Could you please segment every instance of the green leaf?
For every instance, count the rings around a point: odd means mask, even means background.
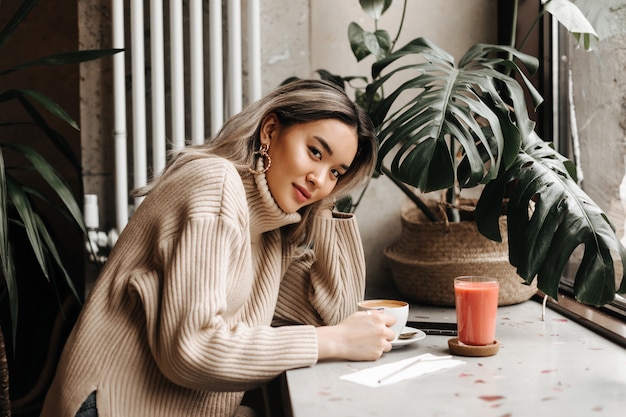
[[[50,275],[45,260],[45,256],[39,234],[35,225],[36,221],[34,218],[35,212],[26,194],[16,181],[7,176],[7,189],[11,200],[18,214],[21,219],[25,229],[35,256],[46,278],[49,279]]]
[[[525,74],[525,73],[515,61],[519,60],[523,67],[531,74],[535,74],[539,66],[539,62],[536,57],[526,54],[514,48],[500,45],[481,44],[472,45],[459,62],[459,68],[475,66],[478,66],[491,73],[494,69],[501,74],[493,76],[499,81],[508,80],[506,83],[506,89],[518,83],[509,79],[503,70],[506,69],[520,76],[523,82],[525,88],[529,93],[533,101],[535,109],[543,102],[543,98]],[[503,55],[509,55],[503,59]],[[522,110],[525,110],[526,105]]]
[[[53,209],[60,215],[71,223],[75,221],[65,208],[65,206],[57,204],[58,203],[54,202],[39,190],[31,187],[25,186],[23,183],[22,186],[23,191],[28,194],[31,201],[33,201],[33,197],[39,200],[43,203],[45,207]]]
[[[350,22],[348,29],[348,36],[352,52],[357,60],[359,62],[370,54],[369,50],[365,44],[365,31],[361,27],[361,26],[354,22]]]
[[[346,213],[350,213],[351,212],[353,207],[352,198],[350,195],[341,198],[337,201],[336,206],[336,210],[340,212]]]
[[[36,108],[27,100],[23,97],[19,97],[19,101],[38,127],[43,131],[57,149],[61,152],[64,157],[72,163],[76,172],[79,177],[82,175],[82,167],[80,162],[76,157],[72,149],[65,138],[60,134],[56,130],[52,129]]]
[[[287,78],[280,83],[281,86],[288,84],[294,81],[300,80],[300,78],[298,77],[292,76]]]
[[[10,101],[18,98],[21,94],[22,93],[17,90],[12,89],[10,90],[0,90],[0,103]]]
[[[24,190],[13,178],[8,178],[7,184],[10,197],[17,212],[21,220],[21,224],[24,228],[29,239],[30,246],[45,277],[50,281],[52,274],[47,261],[51,258],[63,274],[66,283],[77,298],[79,297],[75,287],[63,265],[62,261],[56,249],[56,245],[50,236],[48,230],[39,215],[31,204]],[[16,331],[17,321],[17,287],[14,273],[11,285],[15,286],[15,300],[11,300],[11,292],[12,288],[9,287],[10,301],[12,312],[12,317],[15,321],[13,331]]]
[[[377,59],[381,59],[384,57],[390,52],[391,44],[391,40],[387,31],[383,30],[378,30],[374,32],[365,31],[361,26],[354,22],[349,24],[348,31],[348,36],[353,54],[358,61],[360,61],[368,56],[372,53]]]
[[[0,92],[0,102],[20,98],[26,96],[34,100],[44,107],[48,111],[54,115],[67,123],[76,130],[80,130],[77,124],[61,106],[41,92],[35,90],[15,89],[11,89]]]
[[[507,212],[509,255],[511,264],[516,267],[519,275],[529,283],[536,277],[540,290],[556,299],[562,274],[576,247],[584,246],[584,254],[575,277],[574,292],[576,299],[586,304],[600,306],[612,301],[616,293],[615,282],[616,273],[611,255],[618,255],[626,272],[626,250],[616,236],[612,225],[605,214],[580,188],[568,173],[568,160],[533,133],[524,140],[522,149],[515,163],[496,180],[487,184],[477,204],[476,211],[478,230],[489,238],[500,215],[493,207],[501,207],[504,198],[508,197]]]
[[[18,311],[18,304],[17,279],[15,273],[15,269],[10,251],[9,239],[8,216],[8,199],[7,180],[4,161],[4,156],[0,147],[0,261],[2,265],[2,275],[5,281],[9,300],[10,312],[12,320],[12,334],[16,334]]]
[[[47,228],[41,218],[36,212],[33,217],[33,218],[42,242],[43,241],[46,252],[49,256],[46,256],[46,260],[50,256],[63,275],[65,282],[73,293],[77,300],[81,299],[67,271],[64,266],[60,256],[56,248],[56,244],[52,239]]]
[[[0,149],[0,260],[2,263],[2,267],[3,273],[6,278],[7,272],[6,263],[9,259],[8,226],[8,211],[7,209],[8,203],[4,157],[1,146]]]
[[[368,39],[367,46],[372,54],[377,58],[375,59],[381,59],[388,55],[391,51],[392,43],[390,36],[388,32],[384,30],[375,30],[374,35],[375,39]]]
[[[327,70],[320,69],[316,71],[320,76],[321,80],[329,81],[337,85],[343,89],[345,92],[345,84],[344,79],[340,76],[335,75],[327,71]]]
[[[23,154],[32,164],[35,169],[50,186],[60,199],[76,223],[85,234],[86,229],[81,211],[73,196],[69,187],[62,178],[56,171],[42,156],[29,146],[21,144],[5,144],[5,146]]]
[[[380,145],[378,170],[388,155],[393,155],[390,170],[400,180],[425,192],[451,188],[458,178],[461,186],[469,187],[488,182],[496,177],[502,163],[507,167],[515,160],[523,136],[530,134],[534,125],[527,115],[524,91],[516,80],[500,72],[501,68],[510,68],[515,72],[521,72],[521,68],[512,59],[517,59],[531,70],[535,68],[537,61],[510,48],[504,48],[494,45],[476,45],[469,49],[457,67],[449,54],[424,38],[418,38],[372,65],[372,76],[375,80],[367,87],[366,94],[370,99],[393,79],[404,80],[383,99],[369,110],[373,121],[378,125]],[[451,140],[461,146],[461,161]],[[483,132],[485,126],[478,121],[485,120],[489,135]]]
[[[125,50],[123,49],[97,49],[95,50],[87,50],[61,53],[47,56],[12,67],[0,71],[0,75],[4,75],[31,67],[47,66],[52,65],[58,65],[75,64],[89,61],[110,56]]]
[[[25,0],[16,12],[14,16],[10,19],[5,27],[0,32],[0,48],[4,46],[10,37],[14,32],[20,25],[23,20],[27,17],[30,12],[37,4],[39,0]]]
[[[359,0],[362,10],[375,20],[379,20],[382,15],[388,9],[392,2],[392,0]]]

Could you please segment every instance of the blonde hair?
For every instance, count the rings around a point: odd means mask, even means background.
[[[297,80],[282,86],[229,119],[212,139],[207,140],[204,144],[186,147],[171,154],[163,175],[174,167],[208,153],[223,157],[231,161],[243,177],[251,175],[250,170],[256,168],[256,158],[254,152],[260,147],[260,127],[264,118],[271,113],[275,113],[282,126],[287,126],[325,119],[337,119],[356,129],[358,140],[357,154],[347,172],[341,177],[332,193],[322,200],[299,210],[303,221],[284,230],[289,241],[299,243],[306,243],[309,235],[311,216],[322,206],[330,206],[332,200],[342,196],[371,176],[375,167],[377,155],[377,142],[375,128],[365,111],[353,102],[340,87],[322,80]],[[152,183],[134,192],[135,195],[147,195],[160,179],[156,178]]]

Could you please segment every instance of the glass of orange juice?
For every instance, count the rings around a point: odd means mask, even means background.
[[[459,341],[464,344],[475,346],[484,346],[494,343],[495,337],[495,328],[498,304],[498,293],[499,285],[496,278],[480,276],[463,276],[454,278],[455,303]]]

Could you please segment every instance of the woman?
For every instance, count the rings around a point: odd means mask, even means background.
[[[375,360],[391,348],[393,316],[382,314],[355,313],[357,302],[363,298],[365,283],[363,252],[355,218],[330,211],[333,199],[370,176],[376,159],[376,140],[373,127],[363,110],[354,105],[341,89],[323,81],[303,80],[285,85],[226,122],[215,138],[201,146],[187,148],[174,155],[161,176],[137,193],[146,196],[118,240],[68,340],[43,409],[42,417],[86,415],[111,416],[236,416],[245,391],[262,385],[288,369],[310,366],[324,359]]]

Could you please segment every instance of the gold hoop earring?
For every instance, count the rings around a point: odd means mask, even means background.
[[[263,169],[261,170],[254,169],[250,169],[250,171],[256,174],[262,174],[267,172],[270,167],[272,163],[271,157],[270,157],[268,152],[269,150],[269,144],[261,144],[259,150],[254,152],[254,155],[258,155],[259,157],[263,159]]]

